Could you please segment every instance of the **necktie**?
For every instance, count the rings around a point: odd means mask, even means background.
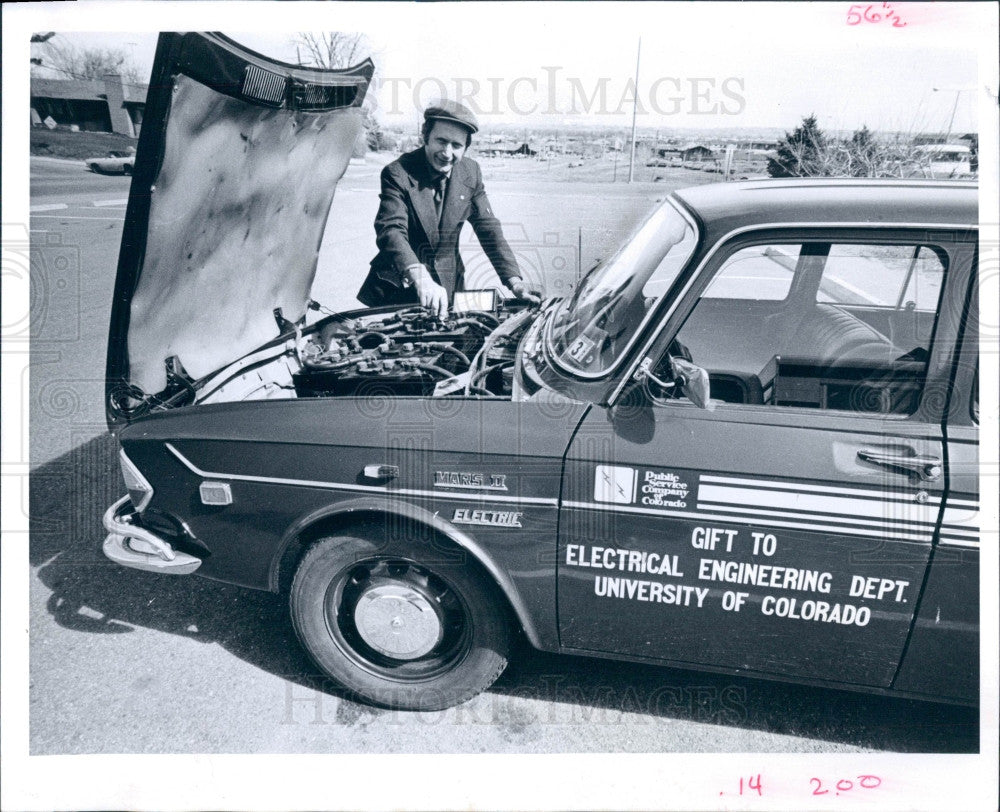
[[[444,200],[446,194],[448,179],[447,175],[441,174],[436,180],[434,196],[434,201],[439,225],[442,216]]]

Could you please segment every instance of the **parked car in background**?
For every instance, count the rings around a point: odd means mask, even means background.
[[[417,307],[389,307],[318,316],[308,295],[330,203],[358,133],[372,63],[341,72],[313,71],[267,60],[218,35],[185,34],[160,37],[120,255],[109,336],[106,395],[109,426],[119,440],[126,494],[105,512],[105,555],[123,566],[175,575],[195,574],[287,595],[295,632],[318,666],[356,698],[385,707],[430,710],[454,705],[491,686],[519,636],[544,651],[646,662],[928,699],[975,704],[979,690],[977,188],[965,183],[802,179],[707,185],[671,194],[563,300],[503,301],[493,290],[460,293],[444,321]]]
[[[915,151],[918,157],[911,171],[913,175],[939,179],[957,179],[969,177],[972,173],[971,160],[972,156],[970,146],[963,144],[928,144],[916,147]]]
[[[103,174],[116,174],[131,175],[134,167],[136,149],[132,147],[121,150],[109,150],[107,157],[86,159],[85,163],[90,171]]]

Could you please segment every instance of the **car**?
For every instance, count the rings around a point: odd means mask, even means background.
[[[967,144],[928,144],[915,147],[914,151],[916,158],[905,168],[909,175],[940,179],[958,179],[969,178],[972,174],[972,150]]]
[[[104,512],[104,554],[122,566],[180,577],[193,574],[287,596],[292,623],[305,651],[352,698],[383,707],[429,711],[456,705],[489,688],[521,640],[542,651],[663,665],[972,705],[979,696],[977,187],[962,182],[799,179],[704,185],[670,194],[565,298],[505,301],[492,289],[460,292],[445,320],[412,305],[325,313],[309,297],[329,205],[358,134],[372,63],[331,73],[270,61],[217,34],[169,34],[160,39],[120,251],[108,342],[106,400],[109,427],[118,440],[126,494]]]
[[[133,170],[135,158],[135,148],[130,147],[122,150],[109,150],[106,157],[85,159],[85,164],[90,171],[103,174],[116,174],[131,175]]]

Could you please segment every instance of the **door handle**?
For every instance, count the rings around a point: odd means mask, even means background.
[[[896,452],[889,452],[867,449],[857,451],[857,456],[860,460],[899,472],[908,474],[924,481],[937,481],[941,476],[943,471],[941,459],[932,456],[912,454],[908,455]]]
[[[382,464],[371,464],[365,466],[361,475],[366,479],[388,481],[399,476],[400,471],[399,466]]]

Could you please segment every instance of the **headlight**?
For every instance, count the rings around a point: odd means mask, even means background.
[[[122,448],[120,452],[121,470],[129,496],[136,510],[140,512],[146,507],[153,495],[153,490],[151,486],[139,470],[131,461]]]

